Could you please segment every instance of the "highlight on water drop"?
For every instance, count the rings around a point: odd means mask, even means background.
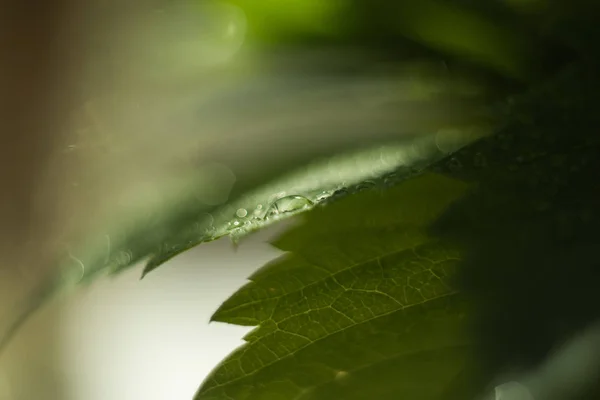
[[[314,203],[306,197],[298,195],[289,195],[281,198],[273,202],[268,209],[265,216],[266,218],[275,216],[286,213],[295,212],[310,208]]]

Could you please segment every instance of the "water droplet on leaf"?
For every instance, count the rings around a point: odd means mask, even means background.
[[[116,255],[115,259],[116,267],[123,267],[128,265],[132,260],[132,253],[129,251],[121,251]]]
[[[314,203],[305,197],[297,195],[291,195],[279,199],[272,203],[267,212],[265,217],[268,217],[285,213],[294,212],[302,210],[308,208],[314,204]]]
[[[347,188],[341,188],[337,190],[333,192],[333,193],[330,197],[330,199],[335,199],[345,197],[349,192]]]
[[[264,209],[262,204],[258,204],[254,210],[252,212],[252,217],[255,219],[260,219],[262,218],[264,213]]]
[[[216,229],[214,226],[210,226],[204,230],[203,235],[206,238],[211,238],[215,236],[217,230]]]
[[[360,183],[356,186],[356,190],[359,191],[361,191],[369,189],[375,186],[376,184],[375,182],[370,180],[366,180],[366,181]]]
[[[242,237],[247,233],[246,230],[241,227],[235,227],[229,231],[229,236],[233,244],[235,249],[237,249],[237,247]]]
[[[241,218],[246,217],[247,213],[247,210],[243,208],[241,208],[236,211],[236,216],[240,217]]]
[[[236,218],[228,223],[228,230],[230,230],[230,231],[234,229],[240,228],[242,226],[242,222]]]
[[[290,212],[300,210],[308,207],[314,204],[310,200],[302,196],[296,196],[290,196],[277,200],[278,207],[280,212]]]

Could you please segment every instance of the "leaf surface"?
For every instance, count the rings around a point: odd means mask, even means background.
[[[373,387],[369,377],[381,369],[400,375],[413,367],[421,371],[421,375],[405,380],[399,389],[395,380],[387,382],[393,386],[378,388],[382,398],[391,398],[399,393],[423,399],[438,399],[450,383],[461,371],[468,356],[468,341],[462,331],[462,316],[465,305],[453,286],[452,277],[461,256],[457,248],[445,245],[427,233],[428,226],[446,207],[466,192],[467,185],[438,175],[426,174],[406,181],[383,194],[374,190],[352,196],[306,214],[304,224],[290,231],[275,242],[276,246],[289,252],[252,274],[250,281],[219,308],[211,320],[257,327],[245,337],[247,343],[230,355],[205,381],[195,399],[325,399],[332,393],[343,393],[344,398],[355,399],[364,398]]]
[[[17,308],[0,336],[1,349],[21,324],[46,301],[59,292],[81,283],[88,283],[100,276],[114,274],[145,262],[144,276],[175,256],[199,244],[228,235],[237,241],[247,234],[311,208],[325,201],[331,202],[346,195],[376,186],[383,188],[427,165],[486,133],[488,114],[481,108],[453,101],[478,98],[479,92],[463,82],[440,73],[429,65],[430,71],[417,73],[408,69],[382,76],[368,71],[361,79],[331,79],[328,75],[302,79],[293,73],[278,71],[277,79],[266,79],[217,96],[209,106],[204,104],[202,118],[215,123],[223,129],[246,130],[238,121],[231,125],[223,111],[249,102],[248,98],[266,95],[241,119],[253,121],[255,113],[257,141],[278,133],[275,145],[259,149],[263,157],[252,155],[236,157],[237,150],[225,155],[224,162],[205,163],[196,170],[160,181],[160,187],[134,187],[132,198],[126,198],[120,212],[99,221],[94,230],[65,244],[64,256],[57,263],[58,273],[49,277]],[[281,90],[294,93],[282,108],[294,111],[274,120],[270,111],[273,103],[281,105],[282,100],[278,94]],[[346,133],[330,141],[306,140],[316,137],[321,130],[342,130]],[[326,113],[322,112],[306,126],[304,115],[320,105],[328,105]],[[297,151],[289,152],[289,145],[284,146],[280,131],[297,145]],[[349,105],[361,111],[352,114],[354,120],[346,119]],[[373,135],[366,134],[373,124],[380,126],[380,132]],[[462,130],[440,130],[464,125],[477,128]],[[410,112],[395,112],[404,104],[411,106]],[[340,96],[351,100],[340,103]],[[273,93],[262,93],[270,87]],[[260,163],[248,161],[260,158]],[[267,156],[267,148],[274,153]],[[319,90],[309,91],[317,85]]]

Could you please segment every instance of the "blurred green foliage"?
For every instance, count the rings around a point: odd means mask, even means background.
[[[248,43],[263,48],[349,46],[367,47],[393,63],[426,59],[444,64],[447,69],[472,77],[490,95],[486,106],[497,120],[494,134],[431,163],[403,166],[376,185],[359,182],[333,198],[327,206],[307,212],[305,223],[274,244],[289,253],[251,276],[252,282],[233,295],[215,315],[214,320],[256,326],[245,344],[220,365],[199,391],[197,399],[244,399],[397,398],[399,394],[422,399],[457,398],[480,391],[495,375],[511,368],[536,366],[556,344],[600,316],[597,310],[600,266],[595,255],[598,241],[600,151],[598,105],[600,91],[598,3],[582,0],[537,2],[454,0],[390,1],[386,0],[294,1],[235,1],[248,17]],[[147,257],[166,254],[170,257],[197,244],[186,230],[213,209],[184,204],[162,221],[139,226],[124,236],[119,251],[97,265],[117,272]],[[232,190],[236,198],[277,176],[279,168],[245,181]],[[401,302],[405,288],[421,294],[423,302]],[[335,313],[332,303],[345,298],[341,313]],[[409,349],[422,345],[427,349],[409,356]],[[420,276],[417,286],[408,283],[409,277]],[[455,187],[469,187],[466,192],[455,193]],[[179,247],[168,253],[173,241]]]

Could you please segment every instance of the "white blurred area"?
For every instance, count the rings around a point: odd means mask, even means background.
[[[70,298],[61,312],[59,342],[62,350],[60,368],[65,384],[63,400],[129,400],[133,399],[156,400],[190,400],[204,378],[225,356],[242,343],[242,338],[249,328],[217,323],[208,323],[210,316],[225,299],[246,282],[245,277],[280,253],[265,243],[272,232],[251,237],[234,251],[230,240],[219,240],[199,247],[172,260],[140,282],[138,269],[127,272],[113,279],[99,281],[90,288]]]
[[[90,286],[81,288],[49,303],[26,324],[0,358],[0,400],[27,400],[37,398],[48,400],[190,400],[204,378],[221,360],[242,343],[242,336],[252,328],[208,322],[217,307],[247,281],[245,277],[281,253],[266,243],[278,231],[271,229],[249,237],[235,249],[227,238],[200,246],[172,260],[140,281],[140,266],[110,279],[99,280]]]

